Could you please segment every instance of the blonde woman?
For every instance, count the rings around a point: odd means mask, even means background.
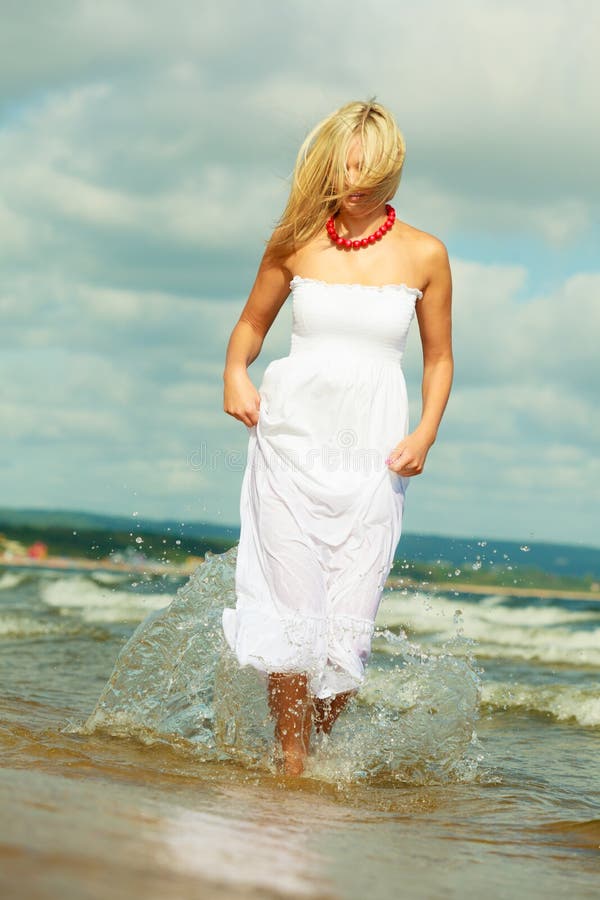
[[[447,403],[453,376],[451,337],[451,275],[446,247],[439,239],[398,219],[390,203],[399,185],[406,145],[391,112],[374,100],[348,103],[318,123],[299,147],[288,204],[268,243],[251,291],[228,343],[224,373],[224,411],[245,424],[249,431],[248,453],[240,500],[241,528],[236,567],[236,608],[223,611],[223,633],[241,665],[250,665],[264,674],[281,763],[286,774],[298,775],[304,772],[312,728],[327,735],[345,705],[363,682],[377,611],[400,537],[405,495],[409,480],[422,472]],[[419,424],[409,433],[406,387],[401,362],[407,334],[416,312],[423,352],[422,411]],[[291,290],[293,325],[289,354],[270,363],[257,390],[248,374],[248,366],[258,357],[265,337]]]

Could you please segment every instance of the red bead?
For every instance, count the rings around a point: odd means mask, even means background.
[[[347,249],[358,249],[367,247],[375,243],[383,237],[393,226],[396,216],[394,208],[389,204],[385,204],[385,208],[387,217],[384,223],[370,236],[360,239],[353,240],[341,237],[336,231],[334,216],[331,216],[326,223],[326,229],[331,240],[338,246]]]

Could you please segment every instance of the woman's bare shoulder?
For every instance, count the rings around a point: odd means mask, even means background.
[[[402,221],[400,224],[403,238],[411,240],[423,255],[423,258],[434,258],[447,257],[448,253],[446,246],[440,238],[433,234],[418,228],[406,222]]]
[[[294,270],[296,260],[297,252],[289,249],[283,250],[288,234],[287,230],[278,224],[273,230],[266,244],[262,262],[262,267],[278,269],[286,277],[290,279]]]

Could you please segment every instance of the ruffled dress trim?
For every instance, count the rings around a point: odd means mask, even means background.
[[[242,666],[249,665],[264,674],[283,672],[287,674],[308,674],[310,689],[314,696],[323,699],[341,692],[358,689],[364,680],[364,667],[369,656],[374,624],[372,620],[343,615],[325,617],[302,615],[278,617],[265,611],[246,608],[224,609],[222,621],[226,641]]]

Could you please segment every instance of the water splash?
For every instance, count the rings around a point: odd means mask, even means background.
[[[167,607],[154,610],[140,623],[118,655],[114,669],[89,718],[81,725],[70,725],[69,730],[88,735],[98,731],[120,736],[133,736],[147,743],[166,742],[203,760],[235,759],[246,766],[274,771],[273,724],[268,711],[265,676],[250,667],[240,668],[224,639],[221,624],[222,609],[234,605],[237,546],[222,554],[209,553]],[[475,723],[479,712],[481,683],[472,659],[453,657],[452,649],[467,642],[460,633],[446,643],[441,652],[432,656],[407,640],[405,634],[382,630],[376,632],[365,684],[340,717],[330,737],[314,743],[305,774],[336,783],[386,778],[421,784],[471,779],[477,767]]]

